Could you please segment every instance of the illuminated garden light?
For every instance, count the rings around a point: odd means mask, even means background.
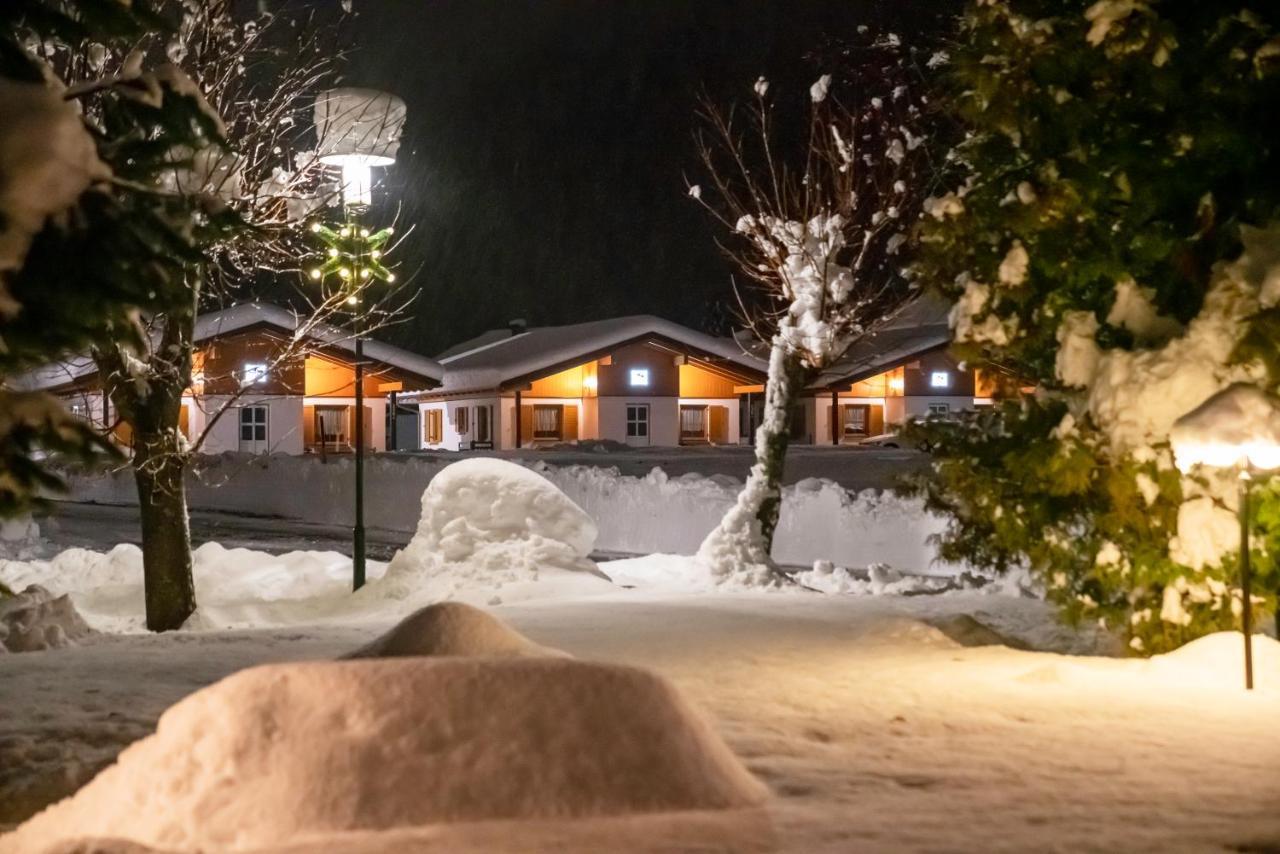
[[[1245,647],[1245,681],[1247,690],[1253,689],[1252,644],[1252,611],[1249,516],[1250,485],[1256,472],[1280,468],[1280,399],[1249,383],[1237,383],[1217,393],[1174,423],[1170,438],[1177,466],[1182,472],[1190,472],[1197,466],[1238,471],[1239,475],[1240,563],[1242,609],[1242,629]]]

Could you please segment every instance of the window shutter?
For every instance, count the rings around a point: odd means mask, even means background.
[[[565,440],[574,440],[578,438],[578,407],[574,405],[565,405],[563,408],[562,421],[562,438]]]

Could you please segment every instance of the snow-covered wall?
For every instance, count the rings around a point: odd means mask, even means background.
[[[855,495],[829,480],[809,479],[787,488],[775,546],[775,558],[786,564],[807,565],[823,559],[848,568],[884,563],[906,571],[947,573],[959,568],[933,564],[935,551],[926,538],[942,529],[943,520],[925,513],[918,502],[870,490]],[[614,468],[579,466],[553,467],[536,461],[528,464],[565,492],[595,520],[600,530],[596,549],[632,553],[693,553],[736,497],[741,482],[725,475],[668,477],[658,468],[643,477],[623,476]],[[202,458],[188,484],[192,508],[259,514],[337,525],[350,524],[354,462],[348,457],[330,457],[327,461],[311,456],[225,454]],[[366,461],[366,520],[372,526],[412,533],[418,523],[422,492],[446,463],[420,458],[376,454]],[[72,495],[75,500],[120,504],[135,504],[134,485],[127,473],[73,479]]]

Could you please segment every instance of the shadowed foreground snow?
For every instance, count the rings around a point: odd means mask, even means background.
[[[867,850],[1216,850],[1280,845],[1280,743],[1273,734],[1280,711],[1280,651],[1273,640],[1258,638],[1258,690],[1248,696],[1240,687],[1238,635],[1212,636],[1162,660],[1119,660],[1019,651],[1003,646],[964,646],[999,634],[1019,643],[1083,651],[1091,641],[1057,628],[1041,602],[995,596],[867,597],[778,594],[664,597],[625,590],[612,596],[506,605],[492,610],[535,641],[586,659],[645,666],[665,675],[712,716],[730,747],[773,792],[767,807],[780,850],[801,852]],[[76,787],[127,743],[148,733],[165,706],[230,672],[266,661],[332,657],[350,652],[389,626],[380,624],[101,638],[81,647],[0,657],[5,700],[0,718],[0,800],[11,823]],[[473,830],[507,850],[522,831],[497,825]],[[450,851],[448,841],[426,832],[415,844]]]

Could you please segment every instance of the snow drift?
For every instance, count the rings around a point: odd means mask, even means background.
[[[348,659],[401,657],[406,656],[491,656],[495,657],[550,656],[565,656],[563,652],[538,645],[493,616],[477,608],[462,603],[446,602],[431,605],[414,612],[378,638],[344,657]]]
[[[581,819],[687,811],[734,810],[758,806],[767,794],[702,718],[663,677],[639,669],[550,658],[498,659],[416,658],[270,665],[241,671],[184,699],[164,713],[154,734],[127,748],[115,764],[74,795],[39,814],[0,840],[0,852],[30,854],[73,839],[117,839],[171,851],[246,851],[314,841],[337,833],[383,831],[466,822]],[[512,827],[505,835],[518,840],[522,828]]]
[[[602,585],[609,584],[589,558],[598,530],[589,516],[542,475],[521,466],[493,458],[473,458],[453,463],[434,477],[423,494],[421,519],[410,543],[392,558],[385,576],[372,587],[378,594],[395,596],[425,587],[438,600],[469,590],[496,591],[506,585],[540,581],[543,575],[585,574],[598,576]]]

